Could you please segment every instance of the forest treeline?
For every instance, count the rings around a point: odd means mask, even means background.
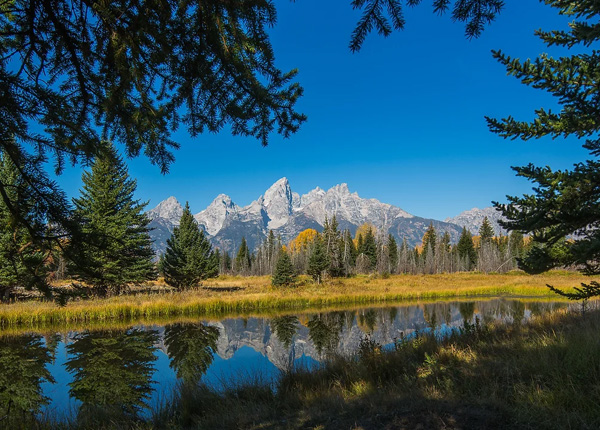
[[[319,284],[325,279],[371,273],[388,274],[429,274],[465,271],[506,272],[516,268],[518,259],[527,251],[526,239],[516,231],[507,236],[494,236],[494,230],[486,217],[476,237],[464,228],[457,244],[452,243],[448,232],[437,231],[431,224],[423,237],[421,246],[411,247],[405,239],[398,244],[394,236],[367,224],[361,225],[353,235],[349,230],[340,230],[335,216],[325,220],[322,233],[312,229],[304,230],[289,243],[285,243],[271,231],[259,247],[252,252],[244,238],[233,256],[214,248],[186,205],[179,223],[168,240],[166,250],[157,263],[150,236],[149,220],[144,212],[146,204],[135,199],[136,181],[129,177],[125,164],[112,146],[107,144],[103,153],[83,175],[83,187],[78,198],[73,199],[72,219],[79,225],[80,235],[86,239],[75,241],[66,235],[55,247],[36,248],[30,240],[31,234],[16,223],[12,214],[0,202],[0,298],[9,299],[16,286],[31,289],[44,285],[41,291],[52,297],[52,290],[49,286],[52,280],[71,279],[75,284],[90,287],[93,294],[102,296],[118,294],[126,287],[163,277],[166,284],[178,290],[195,286],[203,280],[223,274],[250,276],[272,276],[273,285],[293,285],[300,274],[310,275]],[[42,219],[33,219],[35,196],[27,183],[19,181],[18,166],[0,154],[0,179],[13,186],[10,191],[19,194],[19,212],[39,229],[54,234],[60,233]]]
[[[373,273],[384,274],[434,274],[472,271],[489,272],[505,272],[517,269],[517,259],[526,254],[531,242],[518,232],[496,236],[493,228],[486,216],[476,236],[464,227],[458,243],[452,244],[449,232],[437,231],[431,223],[419,245],[412,248],[404,238],[399,244],[392,234],[387,234],[368,223],[360,226],[354,235],[348,230],[339,231],[337,219],[333,217],[325,220],[323,232],[307,228],[287,245],[271,231],[256,252],[251,254],[244,238],[234,257],[227,253],[219,255],[219,272],[223,274],[263,276],[268,275],[278,276],[282,270],[296,274],[308,274],[318,283],[325,277],[331,278]],[[290,261],[284,265],[278,263],[282,257]]]

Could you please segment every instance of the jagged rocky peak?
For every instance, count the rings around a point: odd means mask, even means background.
[[[265,211],[270,219],[267,227],[270,229],[275,229],[286,223],[292,212],[294,205],[294,197],[287,178],[283,177],[273,184],[264,194],[262,204]]]
[[[322,199],[326,194],[326,192],[319,187],[317,186],[316,188],[301,196],[300,199],[300,207],[304,207],[309,205],[314,201]]]
[[[465,211],[454,217],[446,218],[445,221],[467,228],[473,234],[477,235],[485,217],[487,217],[495,231],[496,235],[507,234],[507,232],[503,227],[499,225],[498,221],[503,220],[502,214],[493,207],[488,207],[481,209],[475,207],[469,210]]]
[[[334,192],[338,194],[350,194],[349,188],[347,184],[348,183],[342,183],[332,187],[328,192]]]
[[[214,235],[222,228],[225,221],[230,215],[238,212],[239,208],[227,194],[219,194],[206,209],[195,215],[195,218],[198,223],[203,226],[206,232],[210,235]]]
[[[175,197],[171,196],[165,200],[161,201],[155,208],[147,212],[150,219],[162,218],[167,220],[174,224],[178,224],[181,217],[183,213],[183,207]]]

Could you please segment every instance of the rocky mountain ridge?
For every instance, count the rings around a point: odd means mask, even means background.
[[[281,237],[284,243],[288,242],[304,229],[311,228],[321,231],[326,218],[336,217],[340,229],[349,229],[353,234],[359,226],[367,222],[373,224],[381,235],[391,233],[399,242],[405,237],[410,245],[417,245],[431,222],[439,232],[448,231],[453,241],[458,239],[463,226],[455,222],[447,222],[415,216],[398,207],[372,199],[361,198],[356,192],[350,192],[348,185],[343,183],[325,190],[318,187],[302,195],[292,191],[288,179],[284,177],[278,180],[257,199],[245,207],[237,206],[227,194],[219,194],[207,208],[194,215],[196,220],[214,245],[224,251],[234,252],[240,244],[242,237],[246,238],[250,249],[255,249],[265,238],[270,230]],[[175,197],[172,196],[158,204],[155,208],[147,212],[151,220],[151,234],[157,254],[163,253],[166,248],[166,240],[179,222],[183,209]]]
[[[487,217],[495,231],[495,235],[506,235],[507,231],[499,223],[503,218],[500,212],[499,212],[493,207],[482,208],[484,209],[475,208],[465,211],[454,217],[445,218],[445,222],[456,224],[469,230],[472,234],[477,235],[485,217]]]

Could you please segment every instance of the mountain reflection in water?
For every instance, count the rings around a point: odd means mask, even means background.
[[[98,416],[98,410],[114,422],[147,415],[150,408],[159,406],[176,384],[197,384],[201,382],[218,389],[242,378],[259,378],[266,382],[273,381],[280,373],[294,366],[316,366],[331,354],[354,354],[365,335],[381,345],[391,345],[399,338],[413,335],[415,331],[432,330],[440,334],[462,326],[465,320],[471,323],[478,317],[483,323],[495,321],[520,322],[530,317],[569,306],[559,302],[532,302],[498,299],[488,301],[448,302],[327,312],[327,311],[262,318],[229,318],[217,321],[179,322],[162,326],[137,326],[126,329],[89,330],[48,335],[29,333],[24,335],[0,337],[0,427],[10,428],[11,421],[19,423],[19,428],[27,420],[44,413],[63,418],[75,418],[85,427],[87,417]]]

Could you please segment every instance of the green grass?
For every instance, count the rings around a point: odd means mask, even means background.
[[[584,316],[577,312],[558,311],[552,314],[535,317],[526,323],[481,325],[477,323],[465,325],[460,333],[454,333],[442,339],[424,331],[413,338],[398,341],[391,352],[365,337],[357,353],[350,357],[332,356],[317,370],[297,369],[283,373],[273,386],[257,378],[239,381],[220,391],[201,385],[179,385],[172,396],[146,420],[135,419],[118,413],[99,410],[66,422],[55,421],[50,417],[36,421],[39,429],[64,429],[97,428],[180,429],[347,429],[401,429],[405,428],[444,429],[600,429],[600,310],[595,302]]]
[[[346,279],[334,279],[318,286],[303,277],[296,288],[271,288],[269,277],[222,277],[210,281],[204,286],[190,291],[132,294],[102,299],[93,299],[72,301],[63,306],[50,302],[32,300],[0,305],[0,328],[4,330],[18,328],[35,328],[79,324],[145,321],[170,318],[203,317],[291,310],[315,309],[341,306],[389,303],[410,300],[445,299],[498,296],[556,297],[545,286],[549,283],[567,290],[589,279],[578,274],[567,272],[550,272],[543,275],[531,276],[517,272],[508,274],[492,274],[464,273],[437,275],[401,275],[384,278],[369,276],[358,276]]]
[[[600,429],[600,343],[600,311],[596,310],[582,316],[563,312],[536,318],[526,325],[467,326],[462,333],[440,340],[428,334],[398,343],[393,351],[384,353],[376,343],[365,339],[358,354],[352,358],[333,357],[318,371],[297,370],[283,375],[274,388],[250,380],[219,394],[206,387],[180,387],[173,401],[156,413],[153,425],[159,428],[286,429],[306,428],[315,429],[445,428]]]

